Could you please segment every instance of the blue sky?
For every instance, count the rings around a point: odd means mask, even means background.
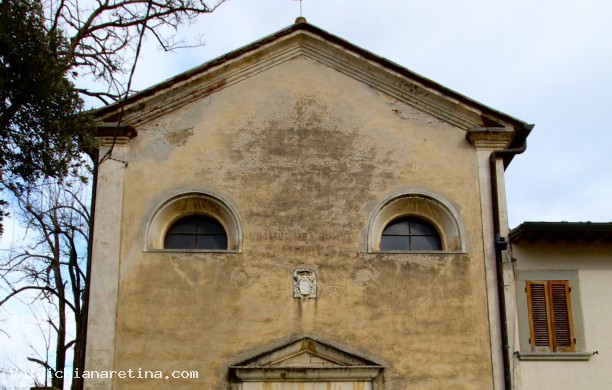
[[[514,227],[524,221],[612,221],[612,21],[612,2],[605,0],[568,1],[564,0],[433,0],[423,1],[303,0],[303,13],[309,22],[378,55],[386,58],[471,98],[536,126],[529,139],[527,152],[515,158],[506,173],[510,226]],[[212,14],[201,17],[191,26],[178,31],[188,41],[202,34],[206,46],[165,54],[153,46],[153,40],[147,41],[138,65],[133,88],[143,89],[286,27],[299,15],[299,2],[292,0],[229,0]],[[17,349],[20,336],[0,343],[0,360],[21,360],[23,353]],[[21,320],[3,324],[28,337],[27,312],[16,308]],[[5,248],[11,239],[20,239],[19,231],[9,222],[0,246]]]

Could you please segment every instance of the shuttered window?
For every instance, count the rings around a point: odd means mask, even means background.
[[[526,281],[530,328],[530,341],[532,352],[575,352],[575,343],[572,320],[569,282],[565,280],[550,280],[548,281]]]

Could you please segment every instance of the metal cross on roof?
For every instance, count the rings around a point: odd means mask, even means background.
[[[302,17],[302,0],[292,0],[295,1],[299,1],[300,5],[300,12],[299,16]]]

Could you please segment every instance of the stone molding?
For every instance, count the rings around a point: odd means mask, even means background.
[[[511,127],[474,127],[469,129],[466,135],[466,139],[477,149],[489,149],[494,150],[507,148],[514,137],[515,133]]]
[[[442,250],[434,253],[457,252],[467,252],[467,241],[465,231],[459,214],[451,204],[439,195],[424,190],[410,189],[393,194],[382,201],[372,214],[368,227],[367,244],[367,253],[387,253],[387,251],[380,251],[379,246],[382,232],[389,222],[403,216],[413,216],[422,218],[434,225],[439,232],[442,243]],[[415,253],[420,251],[410,251]]]
[[[180,218],[196,214],[205,215],[214,218],[223,226],[227,235],[228,243],[227,250],[194,250],[200,252],[206,251],[227,252],[240,252],[242,247],[242,229],[238,214],[228,201],[207,192],[189,191],[172,197],[156,208],[146,227],[144,250],[185,251],[187,250],[164,250],[164,241],[166,232],[171,225]]]
[[[231,366],[230,371],[234,377],[244,382],[263,381],[312,381],[316,382],[329,381],[370,381],[376,378],[383,370],[383,366],[366,359],[313,339],[308,336],[259,355],[240,363]]]

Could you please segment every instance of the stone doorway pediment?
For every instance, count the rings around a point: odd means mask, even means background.
[[[380,374],[384,367],[367,359],[313,339],[306,337],[254,357],[240,363],[231,366],[230,370],[236,378],[242,382],[282,382],[286,381],[299,382],[328,382],[332,381],[351,382],[361,381],[370,382]]]

